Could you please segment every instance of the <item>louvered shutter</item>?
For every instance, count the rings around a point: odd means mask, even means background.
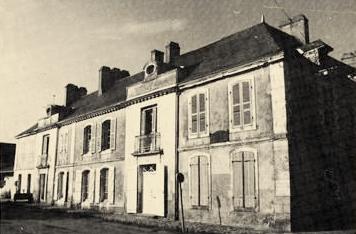
[[[101,151],[101,136],[102,128],[102,124],[100,121],[97,125],[96,131],[97,129],[96,140],[96,151],[99,152]]]
[[[108,173],[108,200],[110,204],[114,204],[115,202],[115,167],[110,167]]]
[[[190,195],[191,205],[194,206],[198,206],[198,191],[199,183],[198,162],[198,157],[192,157],[190,161]]]
[[[231,119],[233,127],[234,126],[240,126],[241,124],[241,109],[240,84],[238,83],[234,85],[233,84],[231,92],[232,108],[232,114],[231,112],[232,119]]]
[[[116,126],[116,118],[114,118],[111,120],[110,129],[110,149],[114,150],[116,146],[116,129],[117,131]]]
[[[90,147],[90,151],[93,155],[96,151],[96,132],[97,126],[98,125],[95,124],[91,125],[91,132]]]
[[[203,156],[200,156],[200,164],[199,162],[200,170],[200,192],[199,197],[200,195],[200,205],[203,206],[208,206],[209,202],[209,183],[208,170],[209,166],[207,157]]]
[[[99,168],[95,170],[95,182],[94,197],[94,201],[95,203],[99,203],[100,201],[100,170]]]
[[[233,190],[233,202],[234,208],[242,208],[243,206],[243,172],[242,165],[243,167],[242,160],[242,152],[237,153],[239,154],[233,156],[232,162]]]
[[[191,98],[191,116],[190,114],[189,119],[191,122],[191,133],[193,134],[197,134],[198,132],[198,99],[197,95],[193,95]]]
[[[242,82],[242,95],[243,117],[243,124],[245,125],[250,124],[252,123],[251,114],[251,97],[250,82],[248,81],[244,81],[246,82]]]
[[[92,203],[94,202],[95,194],[95,170],[91,170],[88,177],[88,200],[91,204]]]
[[[204,93],[200,93],[199,96],[199,115],[198,113],[199,119],[199,123],[198,132],[201,133],[205,133],[206,129],[206,95]]]
[[[250,152],[244,152],[244,182],[245,202],[245,207],[248,208],[254,208],[255,206],[255,163],[254,154]]]
[[[73,196],[74,203],[80,203],[81,201],[81,190],[82,186],[81,182],[82,178],[81,178],[82,176],[81,171],[76,171],[75,174],[75,180],[73,188],[74,189]]]
[[[210,112],[209,99],[209,93],[210,92],[206,91],[205,98],[205,103],[206,115],[205,128],[206,126],[205,135],[209,135],[209,120],[210,122],[209,117],[210,113],[208,112]]]

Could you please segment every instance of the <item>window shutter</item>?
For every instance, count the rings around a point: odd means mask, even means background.
[[[198,100],[199,105],[199,109],[198,113],[199,119],[199,123],[198,132],[201,133],[205,133],[206,129],[206,97],[205,93],[200,93],[199,96],[199,102]]]
[[[97,126],[98,125],[94,124],[92,125],[91,126],[91,132],[90,147],[90,151],[93,155],[95,153],[96,149],[96,132]]]
[[[80,134],[79,139],[78,145],[80,154],[81,156],[83,153],[84,149],[83,145],[85,140],[85,136],[84,131],[85,133],[85,127],[78,133]]]
[[[191,110],[191,104],[192,106],[191,98],[189,98],[188,103],[188,134],[189,136],[192,132],[192,120],[191,113],[192,115]]]
[[[254,154],[250,152],[244,152],[244,182],[245,202],[245,207],[248,208],[254,208],[255,206],[255,165]]]
[[[206,108],[205,106],[206,114],[206,122],[205,120],[206,128],[206,134],[209,134],[209,120],[210,110],[209,106],[210,108],[209,101],[209,93],[210,92],[206,91],[205,100],[205,104]]]
[[[157,131],[157,107],[154,107],[152,110],[152,133],[158,132]]]
[[[232,164],[233,188],[233,202],[234,208],[242,208],[243,206],[243,180],[242,159],[242,154],[240,151],[239,154],[233,156]]]
[[[102,124],[100,121],[97,125],[97,130],[96,128],[97,132],[96,141],[97,142],[96,147],[97,152],[100,152],[101,150],[101,138]]]
[[[95,170],[95,182],[94,197],[94,201],[95,203],[99,203],[100,201],[100,170],[99,168]]]
[[[208,206],[209,204],[209,185],[208,170],[209,166],[207,157],[203,156],[200,156],[200,195],[200,205],[203,206]]]
[[[115,167],[111,167],[110,169],[109,167],[108,178],[108,200],[110,204],[114,204],[115,200]]]
[[[191,124],[191,133],[193,134],[197,134],[198,130],[198,120],[199,122],[198,115],[198,99],[197,95],[193,95],[191,98],[191,114],[190,118]]]
[[[115,117],[111,120],[110,129],[110,149],[114,150],[116,146],[116,129],[117,131],[116,126],[116,119]]]
[[[198,179],[198,157],[193,157],[192,159],[191,157],[190,170],[190,193],[191,205],[193,206],[197,206],[198,204],[198,188],[199,184]]]
[[[88,200],[91,204],[92,203],[94,202],[95,192],[95,170],[92,170],[89,172],[88,181],[89,179],[88,184]]]
[[[76,171],[75,174],[75,180],[73,188],[74,190],[73,197],[74,203],[80,203],[81,201],[81,195],[82,183],[81,185],[82,178],[81,178],[82,176],[81,171]]]
[[[242,82],[242,98],[243,116],[243,124],[251,124],[251,101],[250,86],[250,82],[246,81],[247,82]]]
[[[240,126],[241,124],[241,101],[240,84],[238,83],[234,85],[233,85],[232,89],[231,93],[232,91],[232,125],[235,126]]]

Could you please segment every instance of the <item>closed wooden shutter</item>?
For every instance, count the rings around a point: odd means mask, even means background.
[[[191,133],[193,133],[193,134],[198,132],[198,100],[197,95],[193,95],[191,98],[191,114],[190,118],[191,124]]]
[[[199,165],[198,163],[199,157],[192,157],[190,163],[190,195],[191,205],[194,206],[198,206],[199,204],[198,200],[199,198],[198,194],[199,184]]]
[[[244,152],[244,182],[245,202],[245,207],[248,208],[254,208],[255,206],[255,163],[254,154],[251,152]]]
[[[116,126],[116,118],[114,118],[111,120],[110,129],[110,149],[114,150],[116,146],[116,129],[117,131]]]
[[[242,152],[237,153],[239,154],[233,155],[232,160],[232,166],[233,194],[233,204],[234,208],[242,208],[243,206],[243,173]]]
[[[75,174],[75,180],[73,188],[74,192],[73,193],[73,197],[74,203],[80,203],[81,201],[81,186],[82,188],[81,179],[82,181],[81,177],[82,177],[81,171],[76,171]]]
[[[97,126],[98,125],[95,124],[91,125],[91,131],[90,146],[90,151],[93,155],[96,151],[96,132]]]
[[[102,124],[100,121],[97,125],[97,130],[96,128],[97,132],[96,141],[97,142],[96,147],[96,151],[99,152],[101,151],[101,136],[102,128]]]
[[[241,102],[240,93],[240,84],[238,83],[234,85],[233,84],[231,92],[232,106],[232,125],[235,126],[240,126],[241,124],[241,105],[240,100]]]
[[[199,192],[200,200],[200,206],[208,206],[209,200],[209,181],[208,172],[209,166],[207,157],[203,156],[200,156],[199,159],[199,167],[200,177],[199,175],[200,181],[200,194]]]
[[[109,167],[108,178],[108,200],[110,204],[114,204],[115,202],[115,167],[111,167],[110,169]]]
[[[100,170],[99,168],[95,170],[95,180],[94,184],[95,182],[94,197],[94,201],[95,203],[99,203],[100,201]]]

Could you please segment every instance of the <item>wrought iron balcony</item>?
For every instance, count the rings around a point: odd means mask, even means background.
[[[160,147],[160,133],[155,132],[157,133],[153,133],[146,135],[144,135],[136,136],[135,143],[135,149],[133,155],[137,156],[139,155],[143,155],[161,153],[162,151],[162,149]]]
[[[41,154],[39,161],[37,165],[37,168],[48,168],[49,166],[47,161],[48,157],[48,156],[47,154],[43,154],[42,156]]]

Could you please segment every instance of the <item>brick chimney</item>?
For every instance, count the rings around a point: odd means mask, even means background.
[[[99,71],[99,81],[98,94],[99,96],[106,92],[109,89],[114,85],[115,81],[126,77],[130,76],[129,72],[125,70],[121,70],[117,68],[114,68],[110,69],[110,68],[106,66],[102,66]]]
[[[297,39],[302,43],[305,44],[309,43],[309,32],[308,19],[303,15],[297,15],[288,21],[281,24],[279,27],[281,30],[293,36]]]
[[[70,83],[65,86],[65,93],[66,91],[65,100],[65,106],[68,107],[76,101],[80,99],[79,98],[87,94],[87,89],[84,87],[79,87],[75,85]]]
[[[164,61],[164,53],[162,51],[156,50],[152,50],[151,53],[151,61],[154,61],[158,63],[163,63]]]
[[[166,44],[165,61],[167,63],[173,63],[176,57],[178,57],[180,54],[180,47],[178,43],[174,42],[170,42],[167,46]]]

